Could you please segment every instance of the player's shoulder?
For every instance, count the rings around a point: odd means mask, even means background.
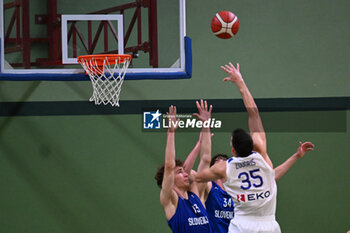
[[[235,160],[233,159],[236,157],[232,157],[228,159],[227,162],[228,163],[230,163]]]

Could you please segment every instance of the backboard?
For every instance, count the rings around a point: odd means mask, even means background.
[[[134,58],[124,79],[168,79],[191,78],[192,66],[191,41],[186,35],[185,6],[186,0],[167,1],[147,0],[121,0],[115,1],[109,0],[91,1],[78,0],[73,2],[66,0],[25,0],[21,1],[7,0],[0,0],[0,40],[1,44],[0,65],[0,80],[49,80],[53,81],[88,80],[83,70],[76,60],[78,56],[91,54],[120,53],[130,54]]]

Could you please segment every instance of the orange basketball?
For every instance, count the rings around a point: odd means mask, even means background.
[[[238,32],[239,26],[239,21],[236,15],[233,13],[229,11],[221,11],[215,15],[212,20],[211,25],[212,32],[218,37],[223,39],[227,39],[231,38]]]

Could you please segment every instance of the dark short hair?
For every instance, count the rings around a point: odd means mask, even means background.
[[[155,178],[156,181],[158,186],[161,188],[162,188],[162,184],[164,173],[164,164],[158,168],[154,178]],[[176,159],[175,161],[176,167],[181,167],[183,166],[183,162],[180,160]]]
[[[216,155],[212,158],[210,163],[210,167],[214,165],[216,161],[220,160],[221,159],[225,161],[229,159],[229,156],[225,154],[218,154]]]
[[[238,157],[246,157],[250,155],[252,153],[253,149],[253,141],[249,133],[248,134],[245,130],[238,128],[232,132],[232,145],[235,150]]]

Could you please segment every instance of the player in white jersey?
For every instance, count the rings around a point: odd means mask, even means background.
[[[237,129],[232,133],[231,142],[231,149],[234,157],[226,161],[219,161],[210,168],[199,172],[196,176],[196,181],[205,182],[211,180],[222,179],[226,180],[224,184],[226,190],[232,197],[235,203],[235,217],[230,221],[229,233],[277,233],[281,232],[280,228],[275,218],[277,188],[275,181],[275,174],[272,163],[266,151],[266,137],[257,106],[243,79],[239,70],[239,63],[235,69],[231,63],[221,67],[225,71],[231,76],[223,80],[235,83],[242,95],[243,101],[248,113],[248,122],[251,135],[241,129]],[[295,157],[301,157],[308,151],[313,149],[313,144],[309,142],[304,143],[299,143],[299,147]],[[280,172],[285,173],[286,169],[283,168]]]
[[[252,152],[251,154],[245,157],[234,157],[228,160],[226,164],[226,181],[224,184],[226,190],[231,196],[235,204],[235,218],[231,222],[229,228],[229,232],[280,232],[280,229],[275,217],[277,190],[274,171],[271,167],[258,152]]]

